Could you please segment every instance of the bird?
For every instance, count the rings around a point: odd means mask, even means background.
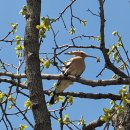
[[[96,58],[96,57],[89,55],[82,51],[72,51],[70,52],[64,53],[70,55],[74,55],[73,59],[72,57],[68,62],[66,62],[63,70],[63,74],[66,76],[71,75],[77,77],[77,78],[81,76],[81,75],[85,70],[86,67],[85,62],[85,58],[88,57]],[[49,104],[54,104],[57,100],[60,93],[62,92],[72,84],[73,84],[73,82],[69,80],[58,80],[57,85],[56,83],[56,87],[54,91],[50,100]]]

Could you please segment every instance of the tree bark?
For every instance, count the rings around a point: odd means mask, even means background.
[[[114,128],[114,130],[130,130],[130,107],[128,104],[125,109],[124,109],[122,113],[117,114],[117,113],[113,116],[112,120],[112,124]]]
[[[26,24],[24,40],[25,53],[24,55],[25,59],[26,67],[27,84],[29,89],[30,94],[30,98],[32,105],[32,110],[35,122],[34,130],[52,130],[51,125],[50,115],[46,105],[45,97],[42,92],[43,92],[43,88],[41,74],[40,69],[39,50],[40,46],[39,41],[39,32],[36,28],[36,25],[39,25],[40,23],[41,2],[41,0],[27,0],[27,9]]]

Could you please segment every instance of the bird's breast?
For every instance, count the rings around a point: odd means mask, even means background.
[[[80,59],[76,61],[75,60],[70,69],[71,70],[70,74],[76,76],[80,76],[83,72],[85,69],[85,64],[84,60],[81,59],[80,61]]]

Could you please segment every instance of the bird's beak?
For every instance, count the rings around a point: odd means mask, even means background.
[[[71,52],[67,52],[63,54],[72,55],[74,54]]]
[[[97,59],[97,57],[89,55],[86,55],[86,57],[89,57]]]

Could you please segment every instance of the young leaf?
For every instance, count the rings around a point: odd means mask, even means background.
[[[43,65],[45,68],[49,68],[50,66],[50,60],[46,60],[43,64]]]
[[[32,105],[30,101],[30,99],[27,99],[24,104],[25,107],[29,109],[31,109]]]
[[[72,106],[74,97],[69,95],[70,96],[66,96],[68,97],[67,102],[71,104]]]
[[[0,93],[0,103],[3,101],[5,94],[1,92]]]
[[[82,127],[85,123],[84,117],[82,115],[80,121],[79,119],[78,125],[82,125]]]
[[[70,115],[66,114],[63,120],[64,124],[67,124],[65,125],[69,124],[70,120],[69,121],[69,116]]]
[[[24,7],[20,10],[19,14],[20,14],[24,17],[28,16],[27,15],[27,6],[22,6]]]
[[[112,32],[112,35],[116,36],[118,32],[117,31],[113,31],[115,32]]]
[[[21,124],[20,125],[20,130],[25,130],[27,127],[27,125]]]
[[[62,96],[58,96],[58,97],[57,101],[64,102],[64,98]]]
[[[75,28],[72,27],[69,31],[69,32],[71,35],[75,33]]]
[[[85,28],[86,24],[87,26],[87,21],[86,20],[82,20],[81,22]]]

